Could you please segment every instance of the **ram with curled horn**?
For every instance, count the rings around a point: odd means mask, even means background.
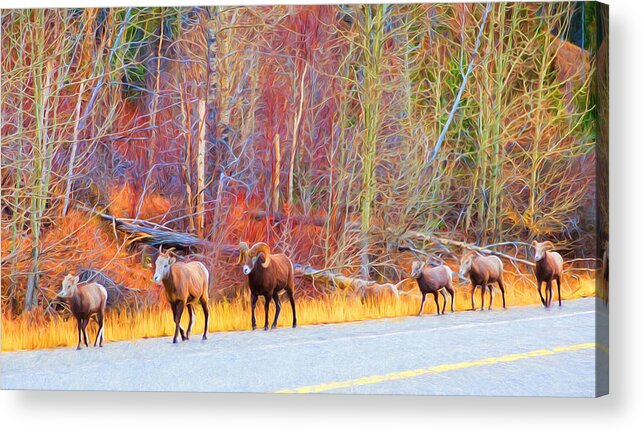
[[[265,300],[265,317],[264,330],[268,330],[268,314],[270,302],[274,300],[276,308],[272,329],[276,328],[281,307],[279,293],[284,290],[288,295],[292,309],[293,319],[292,327],[296,328],[296,311],[294,293],[294,270],[291,260],[284,254],[272,254],[269,246],[263,242],[256,243],[250,248],[245,242],[241,242],[239,248],[239,259],[237,264],[243,263],[243,274],[247,276],[251,294],[251,307],[252,329],[256,328],[255,308],[259,296],[263,296]]]

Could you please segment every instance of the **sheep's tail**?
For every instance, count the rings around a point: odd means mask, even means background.
[[[207,279],[206,281],[207,281],[206,285],[208,297],[209,299],[209,294],[213,291],[212,286],[213,283],[211,273],[212,275],[213,271],[210,271],[204,263],[200,261],[195,261],[199,264],[200,264],[202,268]]]
[[[447,265],[443,265],[445,269],[446,269],[449,274],[450,279],[452,279],[454,271]]]

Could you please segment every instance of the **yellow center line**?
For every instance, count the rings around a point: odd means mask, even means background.
[[[554,347],[550,349],[542,349],[521,353],[509,354],[470,361],[439,365],[425,368],[395,372],[379,375],[375,375],[342,381],[338,381],[308,386],[304,386],[292,389],[284,389],[276,391],[276,393],[316,393],[359,386],[367,385],[416,377],[426,375],[436,374],[469,368],[517,361],[530,358],[542,357],[567,352],[591,349],[598,349],[608,352],[608,347],[593,342],[580,344]]]

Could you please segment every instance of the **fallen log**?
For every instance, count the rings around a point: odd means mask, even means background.
[[[378,283],[374,281],[367,281],[359,278],[346,276],[342,274],[338,274],[328,270],[320,270],[313,268],[308,265],[294,264],[295,276],[299,276],[309,280],[314,284],[321,283],[331,287],[335,291],[337,290],[346,292],[350,291],[354,294],[363,298],[373,296],[377,296],[389,292],[398,296],[401,294],[406,294],[403,289],[407,283],[413,283],[412,279],[406,278],[395,284],[391,283]]]
[[[238,257],[239,249],[239,245],[225,244],[216,244],[210,241],[199,238],[191,234],[175,231],[165,226],[148,221],[126,218],[119,218],[91,208],[80,206],[78,208],[111,223],[114,229],[130,234],[129,242],[134,243],[139,242],[157,248],[162,245],[165,249],[173,247],[179,250],[192,251],[197,248],[201,250],[208,249],[217,252],[218,256],[223,258]]]
[[[408,231],[403,235],[402,239],[418,239],[422,241],[427,241],[442,245],[453,245],[465,249],[478,252],[478,253],[488,255],[493,255],[515,262],[534,267],[535,265],[533,262],[490,249],[489,248],[491,247],[508,244],[507,243],[497,244],[493,244],[482,247],[460,241],[442,238],[414,231]],[[404,246],[399,244],[398,249],[403,251]],[[510,243],[513,244],[528,245],[524,243]]]
[[[111,223],[114,229],[130,234],[130,243],[138,242],[154,246],[173,247],[179,249],[190,249],[210,245],[209,241],[201,239],[194,235],[175,231],[165,226],[151,222],[142,220],[126,218],[119,218],[102,212],[95,209],[79,206],[80,209]]]
[[[297,275],[312,281],[312,283],[320,282],[333,287],[333,290],[343,290],[358,289],[373,284],[374,282],[346,276],[342,274],[337,274],[328,270],[318,270],[308,265],[294,264],[295,277]]]

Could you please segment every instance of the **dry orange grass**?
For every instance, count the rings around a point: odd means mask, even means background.
[[[372,319],[416,315],[420,304],[416,287],[398,300],[391,295],[374,300],[367,299],[363,301],[338,295],[324,299],[301,299],[297,301],[299,325],[358,321]],[[14,319],[2,314],[2,351],[8,351],[73,346],[78,342],[74,318],[32,319],[21,317]],[[173,323],[169,307],[164,303],[135,313],[112,311],[106,316],[105,341],[114,341],[169,336],[173,334]],[[250,314],[248,300],[240,299],[231,302],[223,301],[212,304],[209,331],[214,332],[250,329]],[[508,306],[540,304],[538,294],[531,282],[524,280],[520,283],[515,280],[508,285],[506,298]],[[576,278],[567,276],[562,292],[564,300],[595,296],[595,280],[587,274]],[[456,288],[456,310],[467,310],[470,306],[470,289],[459,284]],[[284,301],[278,326],[287,327],[291,325],[292,318],[289,303]],[[198,311],[192,337],[199,337],[203,329],[203,314]],[[263,326],[263,307],[261,301],[257,306],[257,324]],[[424,313],[435,314],[434,302],[428,297]],[[501,308],[501,294],[495,294],[494,307]],[[89,331],[92,339],[95,335],[95,323],[91,323]],[[183,325],[187,324],[187,318],[184,314]],[[274,305],[269,316],[273,319]],[[479,292],[476,300],[479,307]]]

